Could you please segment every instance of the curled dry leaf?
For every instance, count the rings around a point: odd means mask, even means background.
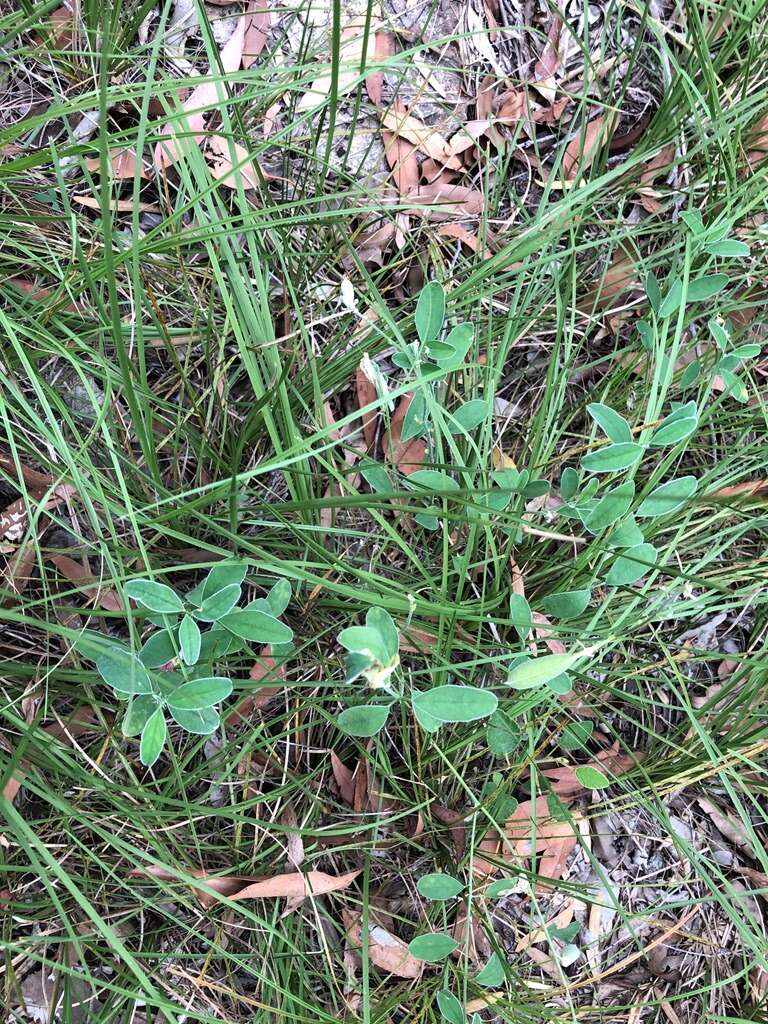
[[[219,97],[226,94],[225,85],[212,79],[213,75],[210,68],[204,81],[194,88],[182,106],[180,115],[176,121],[177,126],[170,125],[170,134],[159,141],[155,147],[153,158],[155,166],[162,170],[172,165],[182,155],[185,145],[190,144],[190,135],[196,145],[203,137],[203,130],[208,109],[219,101]],[[243,51],[246,24],[245,17],[239,17],[232,35],[220,52],[221,68],[225,74],[231,74],[240,67]],[[214,73],[218,75],[218,67]]]
[[[242,63],[244,69],[250,68],[264,49],[272,22],[272,13],[269,6],[269,0],[251,0],[246,11]],[[228,4],[230,0],[223,0]]]
[[[416,979],[421,976],[424,964],[410,954],[407,945],[375,921],[368,920],[368,931],[367,954],[374,965],[382,970],[403,978]],[[363,950],[362,927],[362,915],[343,911],[343,918],[348,940],[356,952]]]
[[[485,253],[485,247],[481,242],[477,235],[471,232],[461,225],[457,224],[445,224],[437,229],[438,236],[455,239],[465,245],[474,253]],[[488,237],[488,232],[486,232],[487,241],[491,241]]]
[[[457,959],[463,958],[466,954],[472,963],[476,966],[486,963],[493,951],[480,921],[475,913],[469,913],[466,900],[461,900],[457,909],[453,928],[451,934],[455,941],[459,943],[459,948],[455,949],[451,955]]]
[[[484,207],[484,197],[478,190],[465,186],[448,183],[439,180],[430,184],[421,185],[409,192],[407,199],[420,205],[411,208],[412,212],[428,219],[444,220],[468,216],[477,217],[481,214]]]
[[[676,151],[675,146],[671,145],[664,148],[644,164],[640,177],[639,200],[640,204],[647,212],[652,213],[658,212],[662,207],[657,194],[652,191],[656,178],[664,172],[665,176],[669,171],[675,156]]]
[[[456,156],[452,154],[448,142],[441,133],[426,125],[419,119],[409,114],[403,109],[392,109],[381,113],[382,126],[396,137],[405,139],[426,155],[446,167],[459,171],[462,165]]]
[[[159,206],[155,204],[141,201],[135,202],[130,199],[109,199],[106,205],[108,209],[114,212],[120,212],[127,213],[137,209],[142,212],[160,213],[162,212]],[[73,201],[87,208],[95,210],[101,210],[103,204],[99,198],[91,196],[75,196],[71,197]]]
[[[360,873],[359,869],[337,876],[314,870],[303,873],[294,872],[277,875],[266,879],[249,879],[244,876],[213,876],[196,869],[185,872],[190,876],[202,881],[217,893],[233,900],[260,898],[286,898],[294,900],[321,895],[346,889]],[[165,881],[183,881],[178,874],[160,866],[150,866],[146,868],[134,869],[130,872],[131,877],[153,877]],[[216,897],[192,885],[193,890],[204,907],[210,907],[217,902]]]
[[[562,163],[562,176],[567,181],[574,181],[579,173],[584,173],[589,168],[602,147],[608,140],[612,131],[614,118],[610,115],[599,115],[587,124],[585,131],[581,131],[572,137],[566,147]]]
[[[418,470],[422,465],[426,452],[426,444],[422,438],[414,438],[405,442],[401,442],[401,434],[406,414],[414,397],[412,393],[403,396],[400,401],[391,420],[390,429],[385,435],[383,440],[384,456],[392,462],[400,472],[407,476]]]
[[[109,154],[113,177],[118,180],[132,179],[136,176],[137,162],[136,149],[126,148],[110,150]],[[88,170],[100,173],[101,167],[101,157],[90,157],[83,162]],[[139,177],[148,180],[150,176],[142,161],[138,163]]]
[[[539,877],[555,880],[561,878],[570,854],[575,848],[578,840],[576,824],[580,815],[572,814],[574,821],[556,821],[551,817],[546,797],[539,797],[535,803],[528,801],[521,802],[506,823],[506,833],[517,855],[524,858],[535,856],[538,860],[536,872]]]
[[[378,393],[375,385],[366,372],[366,360],[363,359],[357,369],[355,383],[357,400],[359,410],[378,400]],[[362,428],[366,451],[370,451],[375,441],[377,422],[380,415],[375,409],[365,414],[362,419]]]
[[[384,31],[375,32],[373,54],[376,63],[380,62],[395,54],[395,39],[392,33]],[[381,106],[384,77],[384,71],[376,71],[366,77],[365,84],[368,95],[372,102],[377,106]]]
[[[78,586],[83,588],[83,593],[97,605],[108,611],[122,611],[124,607],[123,602],[115,590],[111,589],[103,589],[99,581],[91,572],[85,559],[82,564],[65,555],[48,555],[47,558],[67,580]]]

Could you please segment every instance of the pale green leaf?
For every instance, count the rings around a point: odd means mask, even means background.
[[[641,503],[636,512],[637,517],[652,518],[669,514],[683,506],[693,495],[696,491],[698,484],[697,478],[693,476],[685,476],[668,481],[654,489]]]
[[[128,597],[136,601],[153,612],[168,614],[183,612],[183,603],[172,587],[150,580],[139,579],[130,581],[125,586],[125,592]]]
[[[476,687],[447,684],[413,695],[413,707],[417,707],[431,717],[443,723],[467,723],[492,715],[499,704],[494,692]]]
[[[348,735],[363,738],[371,737],[377,734],[385,725],[389,712],[389,705],[361,705],[345,709],[337,718],[337,725]]]
[[[608,405],[601,403],[593,403],[586,406],[589,413],[610,440],[615,443],[621,443],[632,442],[632,432],[629,424],[626,419]]]
[[[417,883],[417,888],[420,894],[426,898],[435,901],[446,901],[454,898],[464,889],[464,883],[450,875],[442,873],[432,873],[422,876]]]
[[[447,958],[458,947],[458,943],[448,934],[436,932],[422,934],[416,937],[410,942],[408,947],[410,954],[417,959],[429,962],[438,962]]]
[[[146,767],[151,767],[157,760],[165,743],[167,730],[165,719],[162,709],[158,708],[148,719],[141,733],[140,746],[140,760]]]

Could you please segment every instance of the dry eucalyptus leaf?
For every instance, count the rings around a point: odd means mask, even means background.
[[[373,964],[382,970],[403,978],[415,979],[420,977],[424,966],[423,962],[414,958],[409,952],[407,945],[378,923],[369,920],[368,926],[369,936],[367,946],[368,957]],[[361,922],[362,918],[361,914],[354,914],[344,911],[343,916],[348,938],[355,950],[359,951],[363,947]]]

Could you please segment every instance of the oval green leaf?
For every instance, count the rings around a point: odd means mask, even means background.
[[[217,730],[220,723],[220,716],[215,708],[209,707],[196,710],[186,710],[170,706],[169,710],[172,717],[181,727],[191,734],[200,735],[209,735]]]
[[[476,398],[461,405],[450,414],[447,421],[448,430],[453,433],[471,432],[487,419],[490,409],[488,402]]]
[[[649,442],[651,446],[656,447],[666,446],[675,444],[687,437],[695,431],[697,424],[697,418],[683,418],[664,422],[655,430]]]
[[[263,644],[287,643],[293,639],[293,631],[286,625],[274,617],[260,610],[246,608],[241,610],[227,614],[218,620],[218,624],[245,640]]]
[[[173,614],[183,611],[183,603],[174,590],[169,586],[150,580],[139,580],[129,581],[124,587],[126,595],[152,611],[164,614]]]
[[[560,592],[549,595],[543,599],[542,603],[548,615],[562,619],[574,618],[582,614],[589,603],[591,596],[591,589]]]
[[[587,406],[587,410],[609,439],[615,443],[632,442],[632,432],[629,424],[625,418],[609,406],[601,403],[592,403]]]
[[[639,517],[651,518],[669,514],[683,506],[694,494],[698,485],[698,479],[693,476],[686,476],[671,480],[654,489],[641,503],[635,514]]]
[[[399,649],[399,636],[397,628],[390,614],[386,609],[379,607],[374,607],[369,609],[366,615],[366,627],[375,631],[378,635],[385,654],[382,664],[388,664],[397,656]]]
[[[560,737],[559,744],[564,753],[582,749],[591,736],[594,728],[594,722],[587,720],[581,720],[570,723],[563,731]]]
[[[630,585],[635,582],[648,572],[655,568],[656,551],[653,545],[649,543],[643,543],[638,545],[628,548],[615,560],[605,578],[606,584],[612,586]]]
[[[410,954],[417,959],[429,962],[438,962],[448,957],[460,945],[449,934],[433,932],[423,934],[416,937],[410,942],[408,947]]]
[[[166,740],[167,728],[162,709],[158,708],[148,719],[141,733],[140,746],[140,760],[145,766],[150,767],[157,761]]]
[[[478,974],[476,978],[477,983],[483,987],[498,988],[503,982],[505,977],[503,964],[498,954],[494,952],[491,956],[486,964]]]
[[[604,773],[593,767],[588,765],[584,765],[576,768],[575,773],[577,780],[585,789],[592,790],[600,790],[608,787],[611,783]]]
[[[703,276],[689,282],[687,295],[686,297],[687,301],[702,301],[711,298],[722,290],[728,283],[729,279],[727,275],[723,274],[713,274],[715,275]]]
[[[418,297],[415,315],[415,325],[420,341],[426,345],[435,340],[439,334],[443,324],[445,312],[445,292],[438,281],[430,281],[422,289]]]
[[[347,708],[338,716],[337,721],[338,726],[349,735],[361,738],[371,737],[377,734],[385,725],[389,712],[389,705],[360,705],[355,707]]]
[[[449,1024],[466,1024],[466,1015],[463,1006],[456,996],[444,989],[437,994],[437,1001],[441,1016]]]
[[[513,667],[507,680],[507,684],[518,690],[529,689],[546,684],[571,668],[579,661],[591,655],[591,649],[572,653],[546,655],[527,660],[518,664]]]
[[[122,722],[122,731],[124,736],[131,737],[140,735],[152,715],[158,709],[158,704],[153,695],[146,694],[134,697],[128,706]]]
[[[164,629],[151,635],[140,650],[138,656],[143,665],[148,668],[158,668],[172,661],[178,657],[179,649],[169,632]]]
[[[360,655],[385,666],[390,662],[389,648],[385,639],[376,628],[367,625],[349,627],[341,631],[338,636],[339,643],[348,651]]]
[[[638,443],[626,442],[619,444],[612,444],[585,455],[581,461],[582,467],[589,472],[596,473],[615,472],[628,468],[636,463],[643,455],[644,447]]]
[[[520,744],[521,736],[520,729],[504,712],[497,710],[489,719],[486,732],[486,742],[491,753],[495,756],[507,756],[516,750]]]
[[[226,586],[220,590],[205,596],[199,609],[195,612],[196,618],[206,622],[215,622],[225,615],[232,611],[239,601],[241,594],[241,583],[234,583]]]
[[[518,884],[518,880],[511,878],[502,878],[491,882],[485,892],[486,897],[491,898],[497,898],[508,894],[516,889]]]
[[[151,693],[153,688],[150,677],[145,667],[133,653],[121,648],[114,647],[105,649],[96,660],[96,667],[99,673],[106,682],[116,690],[129,694],[144,694]]]
[[[420,894],[426,898],[435,901],[446,901],[454,898],[463,890],[464,886],[462,882],[450,875],[441,873],[432,873],[422,876],[417,883],[417,888]]]
[[[632,480],[627,482],[607,492],[592,510],[584,519],[585,528],[591,533],[595,534],[612,525],[628,511],[634,499],[635,493],[635,486]]]
[[[232,691],[232,683],[230,679],[225,677],[208,677],[190,681],[181,685],[170,693],[167,697],[167,701],[170,707],[182,710],[197,710],[213,706],[230,695]]]
[[[444,723],[468,723],[491,715],[497,709],[498,701],[493,692],[475,687],[449,684],[413,695],[413,706],[433,718]]]
[[[201,632],[195,620],[190,615],[185,615],[179,627],[179,644],[183,660],[186,664],[191,666],[196,664],[200,655],[201,643]]]
[[[510,618],[520,640],[525,641],[529,635],[532,625],[532,613],[528,602],[524,596],[516,593],[511,593],[509,598],[510,614]]]

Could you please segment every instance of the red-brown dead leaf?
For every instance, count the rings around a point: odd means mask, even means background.
[[[513,843],[515,852],[520,857],[527,858],[535,855],[538,859],[537,872],[539,877],[555,880],[561,877],[570,854],[577,845],[578,837],[573,824],[569,821],[556,821],[551,817],[546,797],[539,797],[536,802],[526,801],[520,803],[506,824],[507,838]],[[548,886],[538,887],[546,890]]]
[[[614,117],[600,114],[587,124],[586,130],[573,136],[566,147],[562,164],[562,175],[566,181],[574,181],[579,173],[585,173],[611,135]]]
[[[51,32],[51,41],[54,47],[62,50],[71,48],[76,37],[76,19],[79,13],[80,0],[68,0],[63,5],[52,12],[49,21],[49,28]]]
[[[213,73],[209,70],[203,82],[195,87],[182,106],[182,114],[177,127],[169,126],[170,133],[156,144],[153,158],[155,166],[161,170],[166,169],[179,159],[191,135],[196,145],[204,138],[203,131],[209,108],[218,102],[220,92],[225,95],[223,83],[210,80],[218,73],[218,65]],[[238,18],[234,32],[222,49],[219,56],[221,67],[224,74],[231,74],[240,67],[243,52],[246,22],[245,15]]]
[[[426,444],[422,438],[414,438],[402,443],[400,439],[406,413],[414,397],[412,393],[403,396],[398,404],[390,424],[390,431],[384,435],[383,444],[385,458],[391,461],[402,474],[409,475],[417,471],[422,466],[426,453]]]
[[[447,144],[449,151],[452,155],[458,156],[476,145],[489,131],[492,123],[487,119],[475,119],[467,122],[453,134]]]
[[[382,140],[386,158],[391,170],[394,183],[401,196],[405,196],[414,188],[418,187],[419,179],[419,167],[416,155],[417,147],[410,141],[391,132],[382,131]],[[395,116],[405,116],[405,109],[398,99],[393,106]]]
[[[20,463],[19,468],[20,476],[30,490],[42,495],[53,483],[54,478],[48,474],[41,473]],[[0,468],[16,479],[17,472],[16,465],[12,458],[0,455]],[[30,289],[35,288],[28,282],[24,282],[24,285],[30,285]],[[46,293],[50,295],[50,290],[46,289]]]
[[[227,725],[234,725],[246,719],[255,711],[267,705],[285,687],[281,686],[262,686],[244,697],[227,716],[225,720]],[[249,678],[257,683],[274,678],[284,680],[285,676],[285,668],[282,663],[279,667],[271,655],[271,645],[266,645],[262,649],[258,658],[249,671]]]
[[[420,977],[424,966],[423,962],[415,959],[409,952],[407,945],[374,920],[369,920],[367,950],[369,960],[378,968],[397,977],[416,979]],[[343,910],[342,914],[349,942],[355,952],[363,952],[362,925],[362,915]]]
[[[460,171],[462,164],[451,152],[448,142],[440,132],[426,125],[422,121],[406,112],[404,108],[393,108],[381,113],[382,127],[398,138],[404,139],[433,160],[449,168]]]
[[[375,32],[373,56],[376,63],[394,55],[395,51],[395,39],[392,33],[384,31]],[[377,106],[381,105],[384,76],[384,71],[376,71],[366,77],[365,82],[366,90],[371,101]]]
[[[604,273],[585,295],[577,300],[577,309],[589,317],[597,310],[603,312],[618,306],[617,301],[629,291],[640,285],[640,274],[636,261],[628,251],[620,246],[614,252],[611,263]]]
[[[333,775],[341,797],[348,806],[352,807],[354,803],[355,791],[355,782],[354,773],[343,763],[335,752],[331,751],[330,756]]]
[[[358,408],[361,409],[378,400],[378,393],[374,383],[367,374],[365,361],[361,361],[356,372],[355,385]],[[366,451],[370,451],[375,441],[377,424],[379,413],[375,409],[365,414],[362,419],[362,428]]]
[[[561,64],[560,41],[563,24],[563,20],[559,12],[553,13],[546,43],[541,54],[534,67],[534,86],[549,103],[553,102],[556,90],[555,75]]]
[[[459,943],[459,948],[453,951],[453,956],[458,959],[466,954],[475,966],[486,963],[492,951],[489,941],[481,924],[476,915],[468,913],[467,902],[463,899],[457,908],[455,921],[451,934],[455,941]]]
[[[7,557],[6,563],[0,576],[0,581],[8,586],[11,595],[2,603],[6,605],[12,603],[14,597],[20,595],[26,588],[32,577],[35,566],[35,546],[33,541],[29,540],[21,547]]]
[[[482,79],[478,88],[476,96],[476,114],[478,119],[489,119],[493,112],[496,96],[497,80],[493,75],[488,75]]]
[[[455,861],[460,861],[464,855],[466,847],[466,829],[463,816],[455,811],[438,804],[432,803],[431,812],[436,819],[449,828],[451,835],[451,842]]]
[[[245,26],[242,59],[242,65],[244,69],[250,68],[264,49],[272,22],[272,13],[269,6],[269,0],[251,0],[245,13]],[[228,4],[230,0],[223,0]]]
[[[481,250],[481,243],[478,237],[461,225],[457,224],[445,224],[437,229],[438,236],[449,238],[457,239],[469,248],[472,252],[476,253]]]
[[[117,180],[132,179],[136,176],[137,162],[136,150],[131,148],[112,149],[109,154],[113,177]],[[101,160],[99,156],[87,158],[84,162],[87,169],[99,173],[101,168]],[[150,176],[142,160],[138,164],[140,178],[149,179]]]
[[[768,115],[764,115],[753,124],[746,137],[746,153],[747,163],[753,172],[768,154]]]
[[[85,560],[82,564],[65,555],[48,555],[47,559],[53,564],[65,578],[77,586],[82,587],[84,595],[104,609],[110,611],[122,611],[124,607],[123,602],[115,590],[111,589],[102,589],[99,581],[91,572]]]
[[[325,894],[346,889],[360,873],[359,869],[340,876],[335,876],[314,870],[303,873],[294,872],[281,874],[265,879],[252,879],[245,876],[212,876],[199,869],[192,869],[186,872],[190,876],[203,882],[217,893],[233,900],[260,898],[287,898],[292,900]],[[176,873],[160,866],[150,866],[146,868],[135,868],[130,873],[131,877],[153,877],[165,881],[182,881]],[[217,903],[216,897],[192,885],[193,890],[203,907],[210,907]]]
[[[428,219],[443,220],[464,217],[477,217],[482,213],[485,201],[482,193],[475,189],[438,180],[430,184],[421,185],[409,192],[407,200],[420,204],[409,211]]]
[[[706,498],[713,499],[726,499],[737,497],[750,496],[768,491],[768,479],[755,479],[738,484],[723,487],[709,493]]]

